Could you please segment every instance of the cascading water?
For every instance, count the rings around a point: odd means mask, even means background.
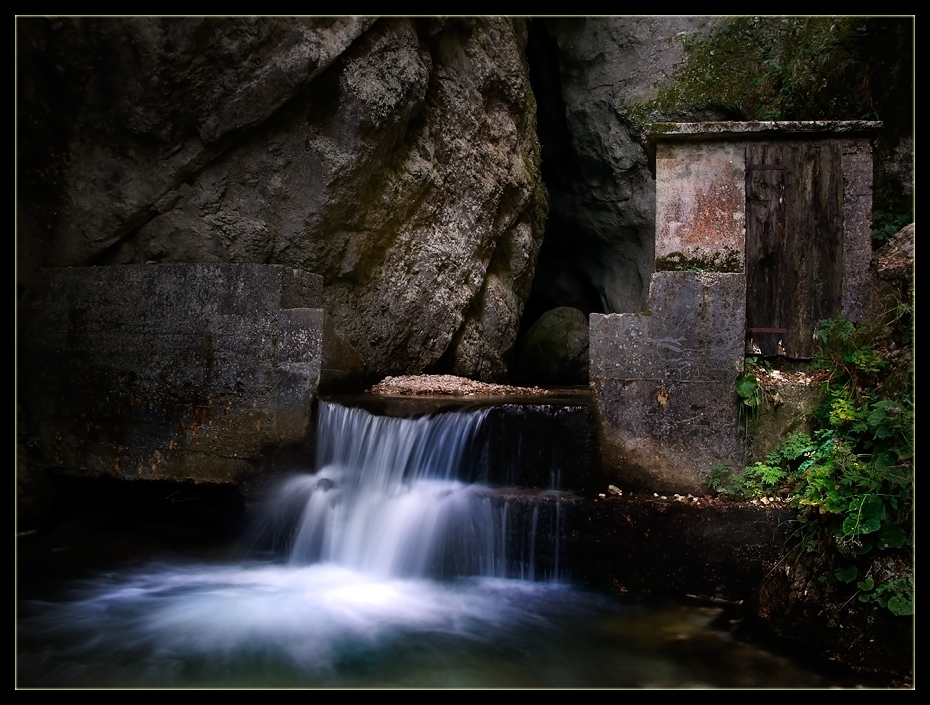
[[[514,577],[523,579],[558,578],[558,504],[553,494],[531,497],[517,492],[501,493],[484,484],[462,482],[473,473],[479,455],[474,445],[475,433],[488,417],[488,409],[449,412],[416,418],[379,417],[361,409],[321,401],[319,410],[317,473],[294,477],[281,487],[257,530],[255,541],[284,549],[292,565],[328,563],[383,577]],[[547,522],[548,531],[539,537],[541,511],[548,516],[555,510],[556,520]],[[548,570],[537,569],[537,544],[543,546]]]
[[[317,472],[290,478],[264,510],[249,555],[217,558],[178,552],[126,563],[20,597],[17,628],[17,686],[24,687],[673,687],[817,686],[826,682],[786,661],[744,646],[709,628],[714,613],[676,605],[655,608],[637,601],[582,590],[560,577],[560,521],[566,508],[546,485],[563,474],[559,452],[523,453],[537,444],[510,430],[498,407],[417,418],[381,418],[362,410],[321,403]],[[552,437],[541,418],[567,423],[556,407],[532,422]],[[505,459],[496,483],[492,448]],[[504,489],[517,478],[533,490]],[[571,447],[572,437],[556,440]]]

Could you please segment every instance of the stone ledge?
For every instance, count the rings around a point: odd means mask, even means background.
[[[666,122],[647,125],[646,132],[647,138],[653,142],[684,140],[748,140],[769,139],[775,137],[825,137],[835,135],[855,135],[870,136],[876,134],[884,125],[879,121],[831,121],[776,121],[710,122],[684,123]]]

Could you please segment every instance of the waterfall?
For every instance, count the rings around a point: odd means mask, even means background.
[[[313,475],[299,475],[284,483],[269,506],[260,532],[296,565],[328,563],[383,577],[514,577],[529,580],[558,578],[558,501],[552,492],[534,493],[463,481],[472,475],[483,449],[475,447],[476,433],[488,415],[488,409],[453,411],[415,418],[398,418],[374,415],[365,410],[322,401],[319,408],[317,470]],[[538,566],[539,554],[545,553],[546,566]],[[549,528],[542,536],[538,535],[541,526]]]
[[[585,479],[577,473],[584,456],[572,415],[544,405],[447,412],[419,418],[393,418],[331,403],[320,404],[317,469],[292,477],[262,509],[253,552],[216,552],[213,546],[139,555],[82,571],[80,579],[19,584],[17,612],[17,685],[47,688],[407,688],[752,687],[824,687],[825,682],[752,651],[709,627],[717,618],[698,608],[652,606],[573,585],[565,569],[570,548],[559,530],[579,507],[577,498],[547,486],[552,476],[575,488]],[[48,546],[89,547],[87,535],[70,544],[74,526],[69,523],[54,544],[35,544],[45,561],[62,554]]]

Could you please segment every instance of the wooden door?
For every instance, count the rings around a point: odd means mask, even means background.
[[[843,236],[842,195],[843,190],[841,154],[837,143],[807,141],[752,145],[746,148],[746,200],[747,353],[768,357],[783,356],[794,359],[809,359],[813,352],[813,335],[820,320],[842,315]]]

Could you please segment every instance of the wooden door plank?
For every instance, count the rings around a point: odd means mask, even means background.
[[[800,141],[748,146],[746,152],[747,175],[746,180],[747,208],[746,231],[747,315],[747,352],[769,357],[784,356],[794,359],[810,359],[813,353],[813,335],[820,320],[840,315],[842,308],[843,239],[842,196],[843,190],[841,152],[837,144],[826,141]]]
[[[783,329],[785,324],[778,315],[777,302],[781,295],[781,264],[784,258],[785,234],[784,202],[785,198],[785,169],[756,168],[763,166],[784,166],[780,148],[776,145],[748,145],[746,151],[747,176],[746,181],[746,196],[747,200],[746,223],[747,323],[747,352],[767,357],[773,357],[779,354],[778,344],[781,334],[762,331],[766,329]]]

